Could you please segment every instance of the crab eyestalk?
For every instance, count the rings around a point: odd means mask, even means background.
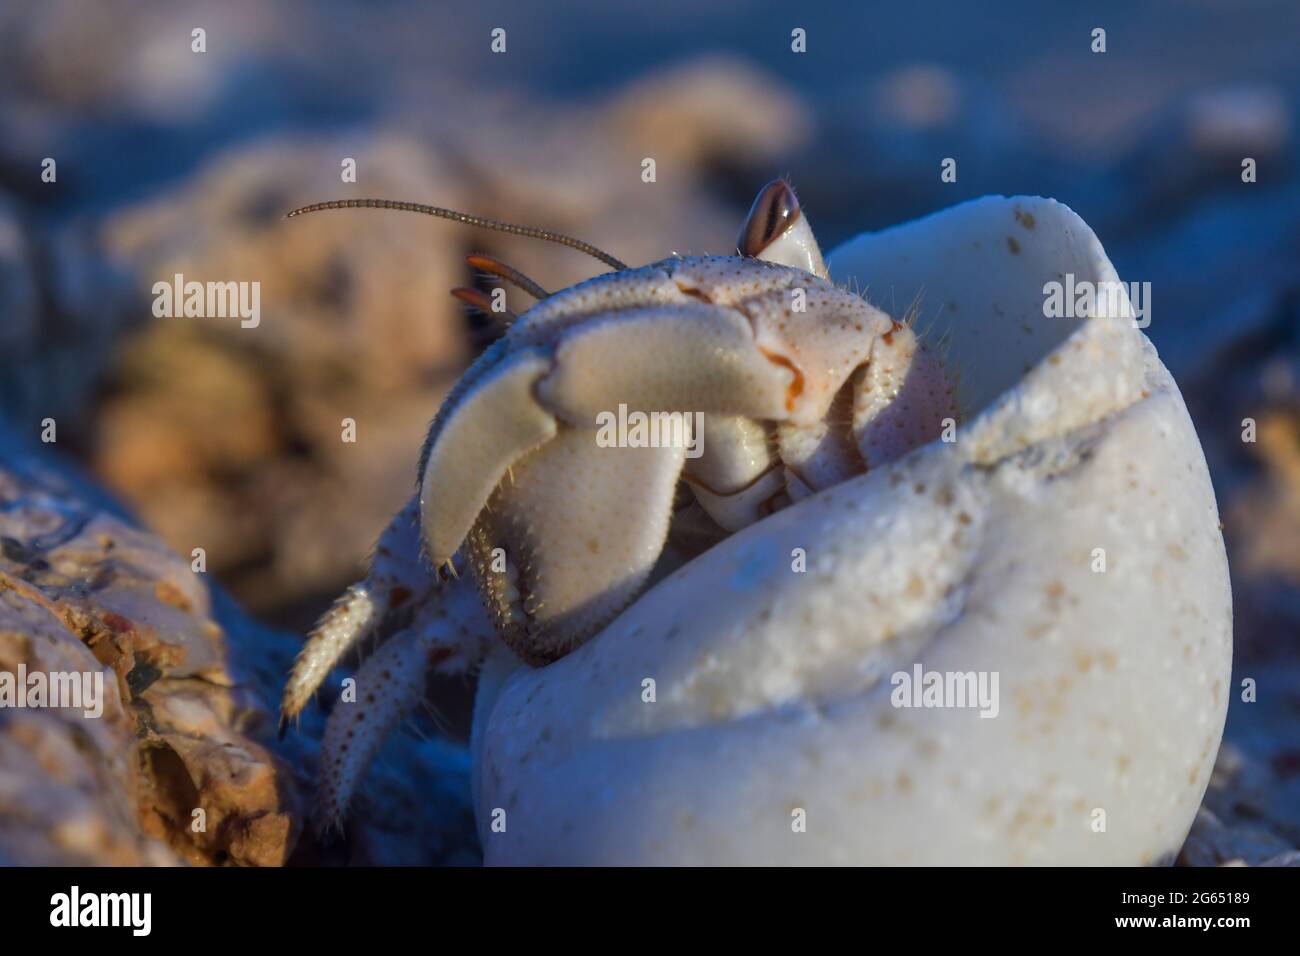
[[[737,248],[740,255],[799,268],[823,278],[829,277],[817,242],[807,219],[803,214],[793,188],[784,180],[778,179],[771,182],[760,191],[738,235]]]

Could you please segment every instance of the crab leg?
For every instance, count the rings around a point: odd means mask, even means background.
[[[440,589],[441,601],[427,601],[414,623],[391,637],[368,658],[355,675],[355,687],[332,707],[322,742],[320,778],[314,821],[318,834],[340,830],[351,798],[371,759],[391,730],[423,701],[427,673],[435,668],[442,673],[461,673],[479,664],[493,635],[471,581],[463,579],[446,582]]]
[[[427,591],[433,584],[432,577],[421,562],[418,524],[419,498],[412,498],[393,518],[376,546],[366,578],[350,586],[316,624],[296,659],[282,697],[280,731],[282,737],[288,722],[297,716],[331,671],[348,651],[376,632],[389,613]]]

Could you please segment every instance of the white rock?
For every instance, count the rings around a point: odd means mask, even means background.
[[[833,276],[858,282],[873,303],[898,317],[920,296],[919,330],[946,353],[965,415],[954,443],[936,443],[777,514],[731,538],[658,584],[586,646],[541,671],[490,661],[482,680],[475,718],[476,805],[487,863],[695,864],[752,863],[960,864],[1145,864],[1171,860],[1187,834],[1209,778],[1226,714],[1231,647],[1231,604],[1225,552],[1205,460],[1177,387],[1134,322],[1098,306],[1087,319],[1044,317],[1044,283],[1118,280],[1093,231],[1067,208],[1050,200],[984,198],[847,244],[830,257]],[[891,674],[924,672],[997,674],[996,708],[895,708]],[[807,571],[791,570],[796,547],[807,553]],[[644,680],[654,679],[655,703],[643,702]]]

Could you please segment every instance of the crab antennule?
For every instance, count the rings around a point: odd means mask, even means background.
[[[532,279],[500,260],[484,254],[473,254],[466,257],[467,263],[473,268],[498,277],[512,283],[539,301],[548,297],[549,293]]]
[[[457,287],[449,291],[452,296],[476,309],[491,319],[504,320],[507,324],[517,319],[517,314],[509,310],[494,310],[491,298],[481,290],[465,287]]]
[[[326,210],[361,208],[384,209],[419,213],[458,222],[467,225],[548,241],[567,246],[599,260],[619,271],[627,269],[628,265],[585,241],[566,235],[530,226],[510,223],[464,213],[442,207],[411,202],[381,199],[348,199],[315,203],[300,207],[287,213],[285,218],[292,218],[309,213]]]

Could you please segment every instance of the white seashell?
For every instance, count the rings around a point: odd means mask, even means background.
[[[835,863],[882,864],[1148,864],[1170,860],[1190,828],[1214,763],[1230,694],[1231,602],[1224,545],[1205,459],[1177,387],[1121,301],[1115,309],[1100,302],[1086,319],[1044,317],[1045,282],[1119,281],[1096,236],[1069,208],[1047,199],[990,197],[848,243],[829,258],[837,281],[856,280],[875,305],[898,317],[921,295],[920,330],[933,345],[944,331],[965,417],[955,435],[802,502],[742,531],[662,581],[588,644],[544,669],[515,668],[498,655],[484,669],[474,721],[476,803],[486,862],[614,864]],[[971,707],[894,707],[895,673],[933,672],[997,675],[996,715]],[[794,571],[796,548],[806,552],[806,572]]]

